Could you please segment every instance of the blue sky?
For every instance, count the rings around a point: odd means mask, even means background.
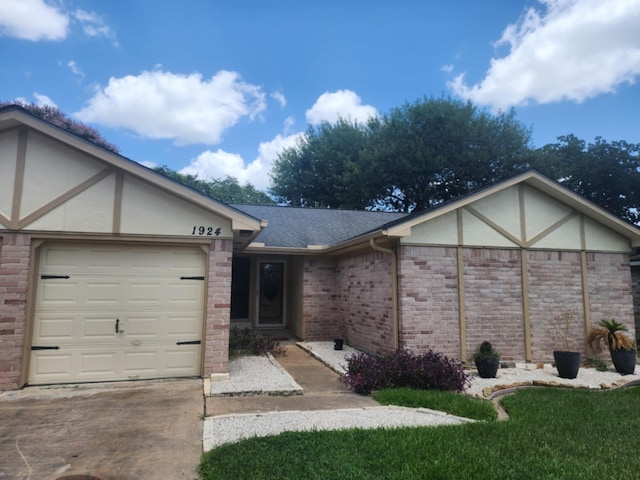
[[[558,136],[572,133],[590,143],[597,137],[640,143],[640,0],[508,0],[396,1],[327,0],[323,2],[202,0],[172,2],[161,0],[103,1],[95,0],[0,0],[0,100],[54,105],[70,116],[94,126],[127,157],[147,165],[162,165],[207,179],[232,176],[266,190],[272,161],[282,149],[293,145],[307,126],[344,117],[360,121],[427,96],[469,100],[490,111],[514,108],[518,120],[532,128],[535,147],[554,142]]]

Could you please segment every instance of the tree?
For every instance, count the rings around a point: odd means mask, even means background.
[[[271,191],[283,203],[295,206],[309,206],[358,209],[363,209],[370,204],[370,196],[365,187],[366,177],[361,170],[362,164],[361,156],[367,141],[367,129],[361,125],[340,118],[335,124],[323,123],[317,127],[310,127],[296,146],[284,150],[275,160],[271,175],[273,186]]]
[[[100,133],[95,129],[72,119],[55,107],[46,105],[40,106],[33,104],[27,104],[17,101],[11,102],[0,102],[0,108],[6,107],[12,105],[16,105],[26,110],[33,115],[54,125],[80,137],[96,145],[115,153],[119,153],[118,147],[104,139]]]
[[[640,144],[633,144],[623,141],[608,142],[597,136],[594,142],[589,144],[573,135],[560,136],[557,143],[547,145],[536,151],[532,163],[533,167],[591,201],[618,216],[632,223],[640,223]]]
[[[275,161],[272,176],[272,192],[291,204],[302,206],[320,205],[335,208],[362,208],[408,212],[425,209],[502,179],[526,168],[531,154],[529,130],[516,121],[513,112],[491,115],[471,104],[444,98],[425,98],[394,109],[384,117],[371,119],[364,125],[341,120],[333,125],[325,124],[308,130],[296,147],[286,150]]]
[[[241,186],[237,179],[228,176],[224,179],[215,179],[209,182],[200,179],[195,176],[187,174],[182,174],[172,170],[166,166],[154,168],[155,171],[176,181],[192,188],[207,196],[226,203],[241,203],[265,205],[274,205],[273,200],[265,193],[256,189],[252,184],[246,183]]]

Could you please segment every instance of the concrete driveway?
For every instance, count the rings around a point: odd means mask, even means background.
[[[62,478],[114,480],[197,479],[196,469],[202,452],[202,418],[204,411],[202,381],[198,379],[184,379],[44,387],[35,387],[0,393],[0,479],[33,479],[54,480]]]

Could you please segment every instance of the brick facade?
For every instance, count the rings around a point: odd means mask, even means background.
[[[208,376],[213,373],[228,373],[228,355],[230,320],[232,255],[233,245],[232,240],[213,240],[210,244],[210,249],[208,259],[208,276],[204,342],[204,363],[203,376]]]
[[[504,360],[525,359],[524,345],[523,312],[522,298],[521,251],[513,249],[482,249],[464,248],[464,272],[467,352],[471,354],[483,341],[488,340],[500,351]]]
[[[400,347],[419,352],[431,347],[453,357],[460,357],[460,342],[457,275],[457,251],[455,247],[438,247],[404,246],[399,249],[398,268],[399,281]]]
[[[463,248],[463,272],[466,346],[467,356],[484,340],[490,340],[502,354],[505,360],[526,360],[524,322],[526,305],[528,308],[532,361],[548,361],[552,359],[552,350],[562,347],[554,344],[548,332],[552,319],[566,312],[572,312],[575,319],[569,334],[569,347],[586,355],[582,263],[580,252],[558,251],[531,251],[516,249]],[[461,356],[460,342],[458,291],[458,271],[456,247],[402,246],[399,250],[399,298],[401,347],[417,351],[430,347],[456,358]],[[628,255],[609,253],[586,253],[589,311],[594,324],[605,318],[615,318],[629,326],[631,336],[635,337],[631,296],[631,278]],[[521,254],[526,254],[527,284],[523,285]],[[526,304],[523,296],[525,290],[528,294]]]
[[[586,354],[581,257],[580,252],[531,251],[527,253],[529,305],[531,331],[532,355],[534,359],[550,359],[554,349],[576,351]],[[549,331],[553,326],[554,319],[566,313],[573,314],[573,323],[570,327],[568,339],[568,347],[554,341]]]
[[[635,340],[635,332],[631,280],[631,274],[628,255],[605,253],[587,253],[589,295],[591,308],[591,317],[594,325],[604,319],[615,319],[628,327],[630,337]]]
[[[303,294],[302,299],[302,338],[308,341],[326,340],[342,336],[343,332],[341,319],[339,319],[338,290],[336,271],[336,260],[330,257],[316,258],[306,257],[303,262],[302,275]]]
[[[367,352],[384,353],[391,353],[393,349],[392,314],[392,257],[389,253],[379,252],[370,252],[340,259],[337,263],[339,317],[342,323],[341,333],[347,340],[350,345]]]
[[[21,385],[21,371],[23,367],[23,349],[25,341],[27,298],[31,240],[29,234],[13,233],[3,233],[0,249],[0,391],[5,390],[18,389]]]

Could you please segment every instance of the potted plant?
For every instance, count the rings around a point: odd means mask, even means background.
[[[553,351],[554,362],[560,378],[572,379],[577,377],[581,360],[581,353],[572,351],[569,345],[569,333],[575,317],[572,312],[566,312],[554,318],[551,322],[547,332],[553,343],[559,347]]]
[[[473,359],[475,363],[478,373],[481,378],[495,378],[498,370],[500,358],[499,352],[495,350],[489,341],[483,341],[473,354]]]
[[[598,327],[594,327],[588,335],[587,341],[591,346],[596,354],[603,352],[603,346],[608,346],[610,353],[612,362],[617,372],[623,375],[634,373],[636,361],[636,346],[632,339],[622,332],[628,331],[626,325],[620,323],[613,319],[601,321]]]

